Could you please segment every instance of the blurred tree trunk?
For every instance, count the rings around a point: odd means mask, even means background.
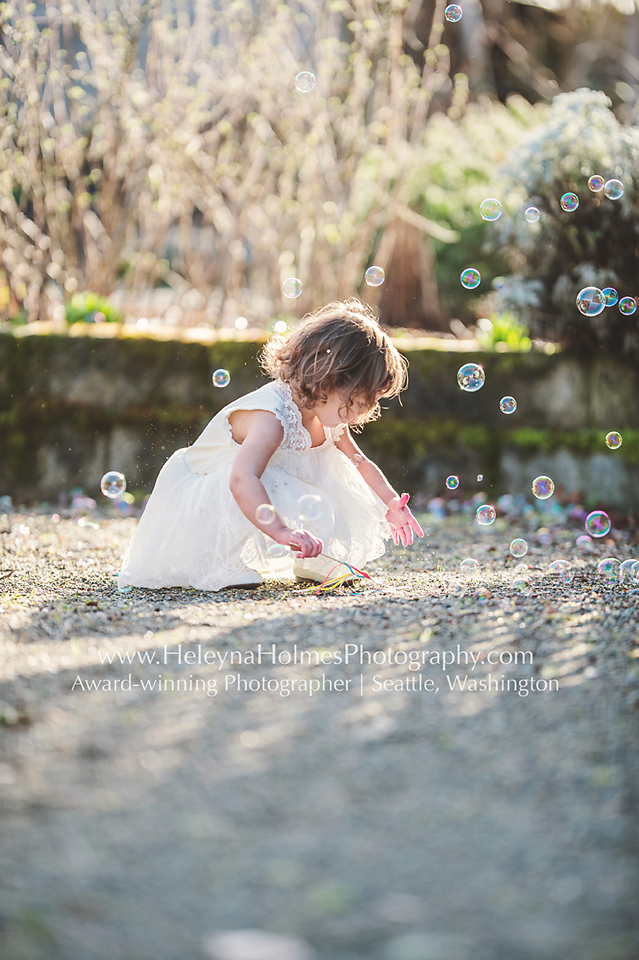
[[[392,327],[408,327],[441,331],[449,331],[448,324],[441,311],[434,269],[435,263],[430,241],[423,231],[396,216],[389,224],[382,238],[376,258],[376,264],[386,263],[386,278],[378,305],[381,322]]]

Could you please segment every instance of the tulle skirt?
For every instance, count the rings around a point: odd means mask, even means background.
[[[277,545],[242,514],[230,491],[229,482],[237,445],[220,449],[206,473],[194,473],[188,466],[188,448],[177,450],[163,466],[125,555],[118,583],[144,587],[190,586],[202,590],[219,590],[253,570],[264,576],[280,576],[292,568],[293,553]],[[357,468],[328,440],[323,446],[300,453],[276,451],[260,478],[280,518],[293,529],[304,528],[322,538],[326,554],[359,567],[384,553],[384,540],[392,535],[385,519],[386,506],[359,475]]]

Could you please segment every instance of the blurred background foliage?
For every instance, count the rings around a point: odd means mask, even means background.
[[[54,4],[14,1],[0,4],[0,314],[23,322],[50,318],[119,320],[120,311],[135,317],[140,290],[156,292],[151,309],[176,325],[230,326],[239,313],[260,328],[277,316],[293,319],[331,298],[359,294],[377,308],[385,323],[465,337],[481,316],[493,319],[493,334],[525,345],[527,335],[625,352],[637,352],[636,321],[609,310],[593,329],[574,312],[575,287],[609,278],[630,294],[636,254],[635,177],[639,79],[639,19],[634,3],[528,3],[468,0],[459,23],[447,23],[441,0],[301,0],[285,4],[269,0],[71,0]],[[621,203],[595,208],[585,170],[623,178],[627,190]],[[478,206],[487,195],[501,198],[505,213],[496,224],[482,221]],[[470,293],[460,286],[459,272],[471,264],[482,272],[482,285]],[[295,302],[282,297],[281,282],[291,275],[302,279],[303,295]],[[537,229],[522,221],[521,209],[533,196],[543,215]],[[368,288],[363,273],[372,262],[385,268],[384,286]],[[561,213],[557,200],[570,189],[582,200],[574,216]],[[300,69],[314,72],[317,84],[308,94],[296,90],[294,79]],[[490,281],[505,276],[496,293]]]

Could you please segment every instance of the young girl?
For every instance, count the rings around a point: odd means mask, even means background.
[[[347,427],[372,421],[380,415],[379,399],[397,396],[407,385],[406,362],[381,329],[371,309],[355,299],[333,303],[307,316],[287,338],[274,337],[266,344],[260,362],[273,380],[220,410],[193,445],[176,451],[163,467],[124,558],[118,584],[147,587],[190,586],[203,590],[258,586],[264,573],[283,567],[276,552],[290,556],[289,547],[295,552],[293,571],[297,578],[318,581],[347,572],[336,560],[359,567],[384,553],[384,539],[392,535],[395,543],[412,544],[414,530],[420,538],[424,534],[407,506],[408,494],[398,495],[378,468],[356,445]]]

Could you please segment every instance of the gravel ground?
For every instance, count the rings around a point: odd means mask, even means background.
[[[483,530],[462,519],[431,520],[427,538],[409,549],[394,548],[370,568],[376,580],[319,597],[286,579],[271,581],[255,592],[117,591],[113,577],[136,520],[97,518],[97,523],[14,513],[2,518],[0,737],[0,955],[6,960],[553,960],[634,960],[639,954],[637,891],[637,708],[639,701],[639,588],[607,581],[596,572],[601,556],[632,557],[630,543],[612,539],[579,553],[573,530],[537,534],[503,519]],[[572,583],[547,577],[548,561],[561,557],[574,563]],[[508,543],[523,534],[532,546],[522,562],[510,557]],[[458,572],[464,556],[479,560],[479,577],[469,581]],[[251,936],[220,936],[220,931],[262,931]],[[511,586],[515,574],[526,579],[519,592]],[[474,689],[492,678],[499,689]],[[313,654],[318,665],[296,661]]]

